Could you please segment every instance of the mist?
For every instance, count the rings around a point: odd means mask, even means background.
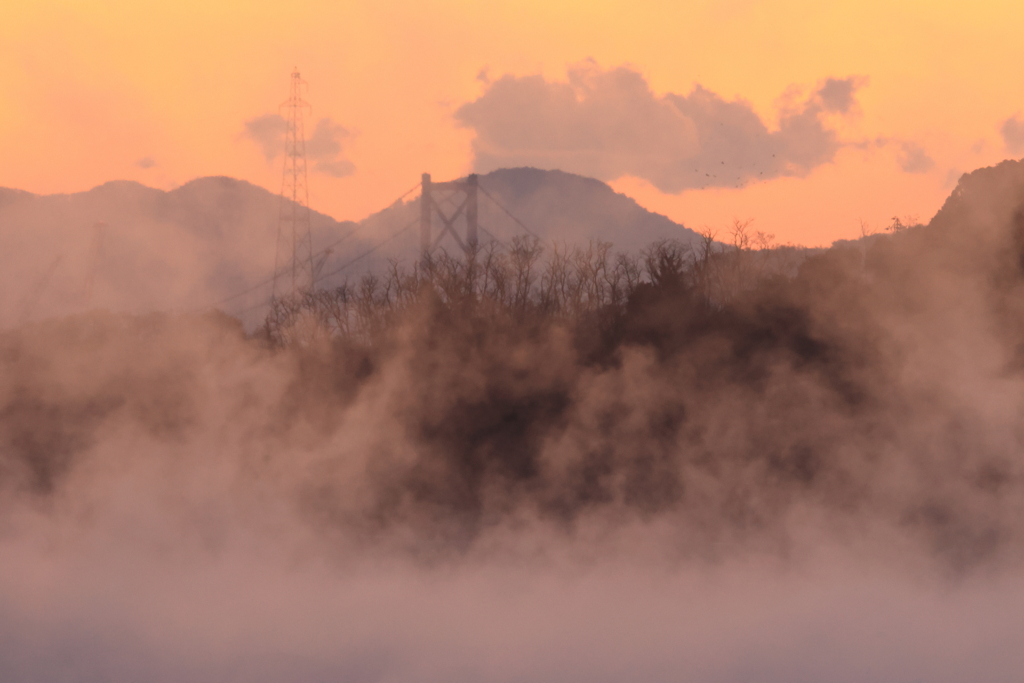
[[[198,178],[168,192],[127,181],[113,181],[88,191],[66,195],[38,195],[0,187],[0,330],[26,323],[99,310],[136,314],[163,312],[193,313],[217,308],[241,320],[248,331],[261,327],[274,291],[274,271],[282,281],[287,256],[278,253],[279,215],[289,201],[248,182],[226,177]],[[506,169],[482,177],[481,187],[501,202],[501,208],[486,196],[479,207],[484,241],[508,241],[523,230],[505,212],[506,208],[523,221],[546,243],[580,244],[592,239],[615,243],[619,249],[635,253],[658,239],[696,240],[694,231],[643,208],[598,180],[555,171],[524,168]],[[410,193],[358,222],[340,221],[312,210],[310,225],[320,288],[331,289],[368,272],[386,272],[390,260],[415,261],[420,237],[412,228],[419,218],[419,198]],[[345,165],[329,155],[336,145],[337,125],[322,119],[309,141],[317,164]],[[280,132],[278,116],[255,128]]]
[[[428,265],[406,264],[278,308],[256,333],[225,313],[85,313],[26,323],[0,334],[0,673],[4,681],[621,681],[1000,681],[1014,678],[1024,662],[1016,643],[1024,623],[1020,414],[1024,408],[1020,165],[1011,163],[966,176],[935,219],[798,259],[737,227],[698,244],[661,241],[633,255],[592,243],[563,251],[525,239],[481,254],[478,271],[442,255]]]

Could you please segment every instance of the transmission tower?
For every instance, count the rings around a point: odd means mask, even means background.
[[[302,99],[302,93],[309,86],[301,77],[297,67],[291,74],[290,97],[281,106],[287,125],[282,185],[280,196],[278,232],[272,297],[276,300],[281,295],[278,278],[282,276],[290,276],[290,289],[287,293],[293,297],[305,289],[312,290],[315,284],[311,233],[307,167],[305,149],[304,126],[304,114],[311,113],[312,107]]]

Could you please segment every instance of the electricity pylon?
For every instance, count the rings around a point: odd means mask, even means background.
[[[291,74],[290,98],[280,105],[287,125],[282,185],[280,196],[278,230],[273,289],[272,297],[276,300],[281,294],[277,279],[282,276],[288,276],[290,284],[289,295],[293,297],[307,289],[312,290],[315,284],[315,274],[311,236],[308,182],[304,132],[304,114],[311,113],[312,107],[302,99],[302,91],[309,86],[301,77],[297,67]]]

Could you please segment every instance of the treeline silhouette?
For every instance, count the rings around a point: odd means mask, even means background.
[[[408,385],[397,420],[416,445],[415,458],[377,472],[371,518],[383,524],[402,518],[446,527],[457,537],[474,538],[478,526],[527,502],[535,514],[569,523],[595,509],[622,506],[644,516],[685,509],[701,533],[772,528],[792,503],[807,496],[826,506],[851,509],[878,502],[869,481],[882,453],[935,466],[931,444],[903,438],[900,424],[929,419],[900,381],[902,344],[889,327],[891,316],[931,310],[937,302],[924,291],[938,274],[925,228],[896,219],[887,232],[824,251],[771,246],[769,236],[749,233],[747,224],[737,223],[725,245],[707,231],[701,244],[660,241],[637,256],[614,254],[608,243],[543,249],[533,240],[519,239],[506,251],[486,249],[473,264],[443,253],[406,269],[395,262],[387,273],[276,305],[263,332],[275,344],[291,348],[330,348],[329,361],[309,360],[307,381],[316,382],[343,368],[335,386],[351,386],[374,373],[397,348],[402,348]],[[915,491],[899,502],[888,501],[901,524],[925,527],[937,545],[964,562],[996,546],[990,519],[980,523],[955,499]],[[1004,457],[984,450],[962,455],[995,480],[1007,476]],[[327,511],[341,492],[316,498]]]
[[[0,412],[3,488],[47,496],[58,493],[80,457],[101,447],[115,417],[183,450],[209,448],[203,440],[226,429],[208,409],[210,384],[235,388],[253,367],[273,377],[255,387],[217,389],[238,403],[227,422],[246,426],[229,448],[218,435],[216,457],[242,461],[246,472],[275,471],[311,525],[369,539],[403,528],[408,542],[429,550],[467,546],[489,530],[527,516],[570,531],[589,520],[671,520],[683,545],[710,551],[729,539],[780,539],[795,508],[884,521],[910,532],[960,567],[1021,544],[1021,519],[1009,513],[1021,498],[1016,422],[975,408],[971,397],[997,382],[1024,380],[1022,306],[1022,230],[1012,224],[978,237],[894,221],[889,233],[820,251],[778,246],[738,222],[723,243],[708,231],[697,245],[662,240],[637,255],[616,254],[608,243],[544,247],[530,238],[484,248],[472,262],[441,253],[424,262],[392,267],[338,287],[276,302],[262,329],[248,336],[229,318],[86,316],[7,333],[0,338],[0,360],[6,373]],[[1009,359],[994,372],[974,343]]]
[[[466,315],[505,317],[521,325],[564,324],[577,325],[587,318],[620,316],[646,297],[684,297],[687,304],[718,310],[744,296],[769,276],[790,276],[809,250],[792,247],[772,247],[770,235],[749,231],[749,222],[735,222],[727,245],[717,241],[713,232],[706,230],[697,244],[661,239],[639,254],[614,253],[612,243],[596,241],[583,245],[550,244],[546,249],[536,237],[518,236],[507,247],[492,241],[472,259],[440,251],[411,266],[392,259],[386,272],[365,274],[355,282],[274,300],[264,327],[264,336],[276,346],[309,343],[322,336],[347,343],[375,343],[405,311],[430,299],[444,309]]]

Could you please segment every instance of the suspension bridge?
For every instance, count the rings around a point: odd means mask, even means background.
[[[199,312],[217,308],[252,323],[258,311],[271,309],[275,303],[339,285],[356,267],[371,265],[371,259],[415,229],[419,234],[419,260],[424,263],[435,250],[445,248],[446,242],[458,248],[470,262],[481,248],[505,243],[495,234],[502,231],[490,229],[481,222],[481,208],[492,207],[491,214],[506,217],[516,232],[538,236],[489,192],[477,175],[436,183],[428,172],[377,215],[408,212],[410,216],[399,225],[363,222],[339,236],[332,235],[323,245],[315,245],[312,231],[304,118],[312,112],[312,106],[302,98],[308,87],[297,68],[291,72],[289,98],[280,104],[280,117],[284,124],[282,183],[278,198],[278,221],[273,270],[253,283],[250,271],[238,290],[210,301],[183,300],[171,310]],[[26,323],[61,267],[68,262],[63,251],[46,266],[23,298],[16,321]],[[80,284],[82,306],[91,306],[107,222],[95,223],[84,281]],[[410,243],[400,253],[415,260],[415,248]],[[412,212],[414,201],[418,201],[418,211]],[[419,199],[408,199],[419,190]]]
[[[480,221],[481,203],[492,207],[491,213],[504,216],[514,235],[528,235],[540,240],[539,235],[515,215],[482,184],[475,173],[454,181],[434,182],[430,174],[424,173],[419,181],[386,206],[403,206],[410,196],[419,190],[418,210],[412,219],[375,237],[370,244],[332,263],[331,258],[362,229],[357,227],[325,245],[313,248],[308,237],[299,236],[295,241],[304,250],[300,256],[309,266],[295,267],[295,259],[279,258],[275,271],[250,286],[208,303],[197,310],[228,307],[239,300],[248,299],[243,307],[233,310],[236,315],[247,315],[272,306],[274,301],[281,298],[280,282],[290,280],[293,285],[288,296],[296,296],[304,292],[327,288],[352,272],[372,256],[409,233],[419,230],[419,259],[427,259],[448,240],[462,252],[467,260],[473,259],[481,248],[492,245],[504,248],[509,243],[496,235],[500,230],[489,228]],[[307,272],[307,283],[296,281],[296,271]]]

